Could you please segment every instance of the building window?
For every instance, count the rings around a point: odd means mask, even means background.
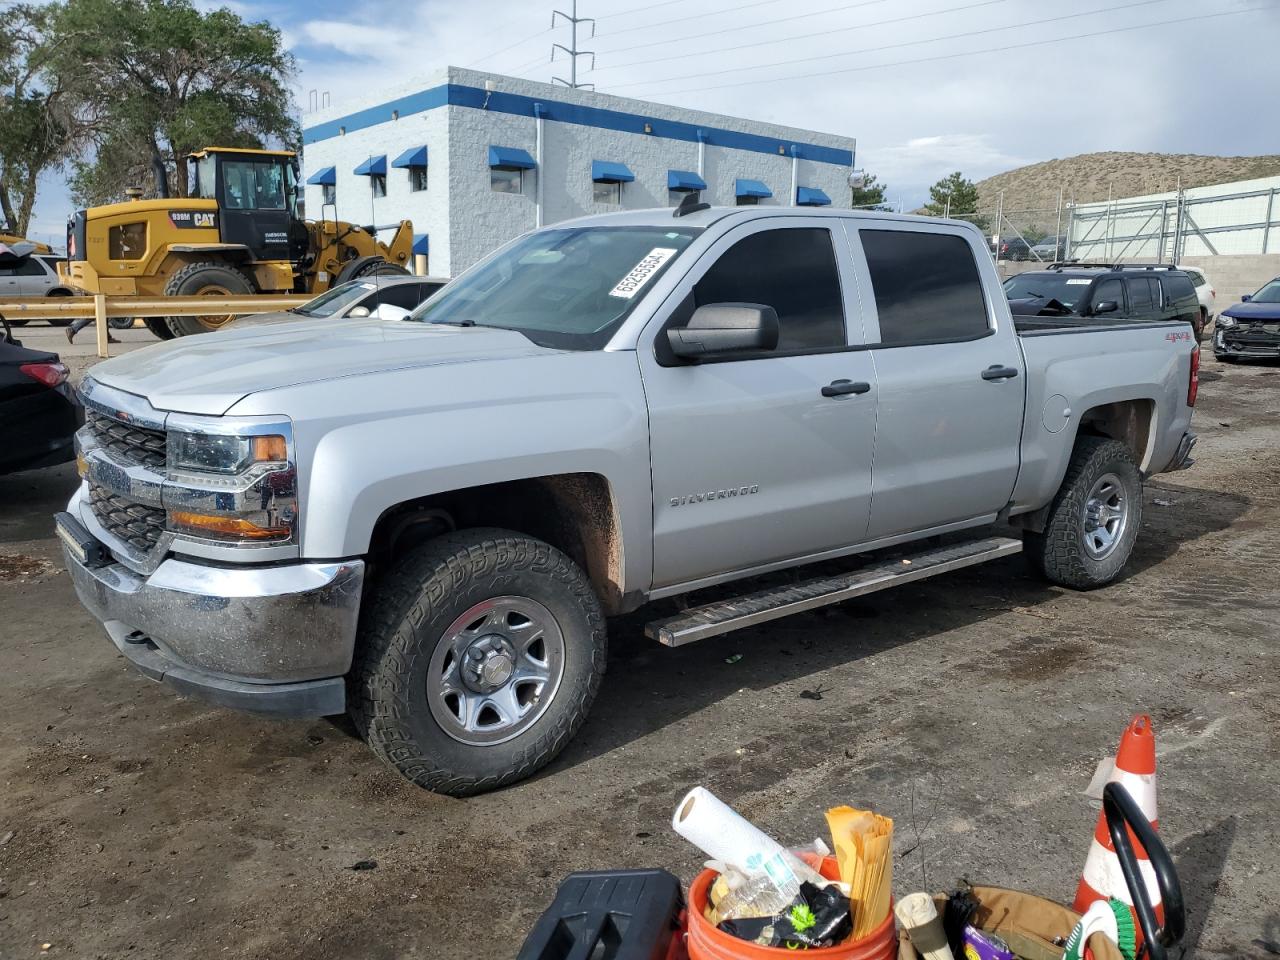
[[[373,197],[378,198],[385,197],[387,191],[385,174],[372,174],[370,177],[371,189]]]
[[[597,203],[612,204],[617,205],[621,203],[621,194],[622,184],[618,182],[593,182],[593,200]]]
[[[491,168],[491,189],[495,192],[514,194],[523,194],[523,169]]]
[[[745,195],[741,195],[736,198],[736,205],[740,206],[753,205],[758,205],[760,198],[756,196]]]
[[[336,186],[333,184],[322,184],[322,204],[336,204]]]
[[[409,176],[410,188],[412,192],[419,192],[427,190],[428,184],[428,168],[424,166],[415,166],[409,168]]]

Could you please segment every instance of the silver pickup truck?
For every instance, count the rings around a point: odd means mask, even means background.
[[[736,593],[648,624],[654,639],[672,646],[1020,551],[1051,582],[1087,590],[1119,576],[1141,527],[1143,478],[1189,465],[1199,353],[1189,325],[1036,318],[1016,329],[982,235],[962,222],[868,213],[779,208],[712,209],[689,203],[679,209],[618,213],[559,224],[513,240],[411,313],[385,306],[372,318],[249,327],[155,346],[97,365],[81,386],[88,419],[77,440],[83,483],[57,524],[78,594],[121,652],[149,676],[220,704],[290,717],[350,713],[373,750],[417,785],[462,796],[523,778],[553,758],[582,724],[606,670],[606,619],[654,600],[754,577]],[[839,575],[764,587],[769,572],[847,556]]]

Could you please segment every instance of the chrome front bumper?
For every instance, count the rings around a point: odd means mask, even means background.
[[[340,713],[346,708],[343,677],[351,665],[365,566],[361,560],[237,568],[199,564],[169,557],[149,574],[141,574],[118,562],[88,567],[64,546],[64,557],[79,599],[103,624],[116,647],[150,678],[167,682],[179,690],[226,706],[284,716],[322,716]]]

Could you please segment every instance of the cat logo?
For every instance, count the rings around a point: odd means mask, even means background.
[[[212,228],[216,226],[216,214],[213,212],[195,212],[193,218],[195,227]]]

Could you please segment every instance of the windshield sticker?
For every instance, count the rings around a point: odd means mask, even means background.
[[[610,296],[626,299],[632,298],[665,263],[678,251],[674,248],[660,248],[654,248],[609,292]]]
[[[1075,279],[1068,279],[1064,282],[1068,285],[1089,285],[1092,281],[1088,278],[1077,278]]]

